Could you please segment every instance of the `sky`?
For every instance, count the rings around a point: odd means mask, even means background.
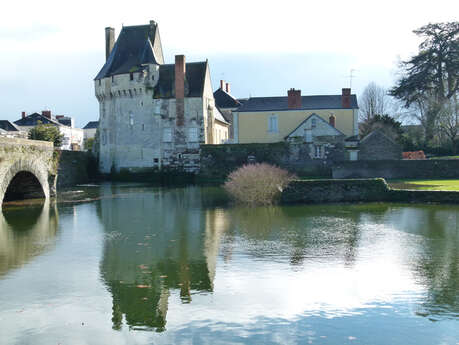
[[[172,63],[176,54],[184,54],[188,62],[209,59],[213,89],[218,89],[220,78],[230,82],[232,95],[239,98],[254,96],[283,96],[292,87],[302,90],[303,95],[326,94],[339,94],[342,87],[350,87],[350,73],[353,69],[352,92],[360,95],[367,84],[372,81],[386,88],[391,87],[397,79],[398,62],[416,54],[420,40],[411,31],[430,22],[456,21],[459,13],[459,2],[453,0],[383,1],[279,1],[210,1],[206,0],[184,1],[113,1],[98,0],[73,2],[48,0],[28,1],[3,3],[0,15],[0,119],[18,120],[22,111],[29,113],[50,109],[53,113],[74,116],[77,126],[83,126],[89,121],[98,119],[98,104],[94,94],[93,79],[102,67],[105,59],[104,27],[113,26],[117,36],[122,26],[147,24],[151,20],[158,22],[166,63]]]

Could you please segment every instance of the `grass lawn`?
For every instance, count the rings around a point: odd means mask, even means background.
[[[439,159],[443,160],[454,159],[459,159],[459,156],[442,156],[438,157],[433,157],[429,159]]]
[[[393,180],[387,181],[391,188],[400,189],[409,189],[428,190],[451,191],[459,191],[459,178],[454,180]]]

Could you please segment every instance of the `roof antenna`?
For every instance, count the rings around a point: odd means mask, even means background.
[[[354,74],[355,71],[358,71],[355,69],[350,69],[350,73],[348,77],[349,79],[349,86],[352,90],[352,79],[356,77]]]

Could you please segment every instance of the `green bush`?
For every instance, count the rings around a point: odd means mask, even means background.
[[[277,167],[264,163],[245,165],[230,173],[224,187],[227,192],[236,200],[240,202],[254,205],[258,204],[265,205],[273,204],[278,198],[282,191],[294,177],[287,171]]]
[[[54,143],[54,147],[61,147],[63,139],[63,134],[61,134],[56,126],[50,125],[40,124],[30,130],[28,136],[29,139],[36,140],[49,141]]]

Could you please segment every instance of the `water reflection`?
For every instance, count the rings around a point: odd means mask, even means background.
[[[126,324],[132,329],[148,329],[163,332],[167,327],[183,327],[190,321],[182,315],[171,315],[170,310],[185,312],[176,305],[176,296],[182,305],[191,304],[197,296],[212,294],[212,304],[201,299],[189,317],[193,319],[211,318],[226,323],[249,323],[258,318],[274,318],[293,319],[303,316],[339,317],[361,313],[377,306],[393,306],[406,300],[417,303],[415,313],[431,318],[456,317],[458,313],[458,236],[456,220],[459,210],[456,206],[421,206],[382,204],[269,207],[246,208],[225,206],[220,194],[211,189],[192,188],[157,190],[148,193],[133,189],[128,198],[101,199],[98,211],[106,236],[100,272],[113,297],[112,319],[113,329],[120,330]],[[119,187],[111,186],[107,193],[120,194]]]
[[[58,226],[58,213],[55,205],[47,201],[42,205],[33,207],[4,209],[0,214],[0,276],[6,274],[10,269],[19,267],[26,263],[34,257],[50,249],[53,245]]]
[[[194,292],[212,292],[220,239],[225,230],[225,223],[219,211],[202,212],[203,196],[199,188],[158,190],[151,194],[140,193],[130,197],[128,202],[122,199],[105,199],[100,202],[98,211],[105,228],[106,238],[101,266],[101,274],[113,297],[113,307],[112,320],[114,329],[121,330],[124,317],[127,324],[133,329],[146,328],[162,332],[165,328],[171,290],[178,290],[182,303],[190,303]],[[110,193],[119,193],[112,185]]]

